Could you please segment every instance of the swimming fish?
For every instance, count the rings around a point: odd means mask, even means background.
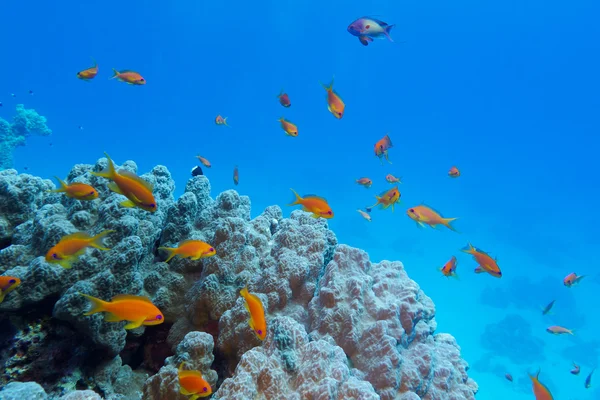
[[[580,366],[576,364],[574,362],[572,363],[574,367],[570,372],[571,374],[575,375],[579,375],[580,371]]]
[[[180,393],[184,395],[191,396],[188,400],[195,400],[202,397],[209,397],[212,393],[212,389],[210,385],[203,377],[200,371],[194,370],[183,370],[184,362],[182,362],[178,368],[178,376],[180,388]]]
[[[215,248],[209,244],[199,240],[186,240],[179,243],[178,247],[174,248],[164,247],[159,247],[158,250],[165,250],[168,254],[168,258],[163,262],[167,262],[177,255],[183,258],[191,258],[192,260],[196,260],[213,256],[216,254]]]
[[[552,300],[551,302],[542,309],[542,314],[545,315],[549,314],[555,302],[555,300]]]
[[[449,277],[453,276],[457,278],[458,277],[456,273],[457,263],[457,258],[453,255],[450,260],[441,268],[440,269],[444,276]]]
[[[513,382],[513,378],[511,374],[507,373],[506,372],[505,377],[508,381]]]
[[[592,374],[594,373],[595,369],[593,369],[587,377],[586,377],[584,386],[585,386],[586,389],[589,389],[591,386],[591,382]]]
[[[542,369],[539,369],[535,377],[529,374],[529,376],[532,382],[532,387],[536,400],[553,400],[553,397],[548,388],[539,381],[539,375]]]
[[[160,310],[147,297],[124,294],[115,296],[108,302],[83,293],[78,293],[91,301],[91,309],[83,315],[87,316],[101,312],[107,312],[104,320],[107,322],[113,322],[128,321],[129,323],[123,327],[127,330],[138,328],[143,325],[146,326],[162,324],[164,321],[164,317]]]
[[[371,187],[372,183],[372,180],[366,177],[363,177],[356,180],[356,183],[365,187],[366,188],[367,188]]]
[[[100,172],[91,172],[93,175],[106,178],[113,181],[108,184],[108,188],[114,192],[123,195],[129,199],[119,204],[124,207],[137,207],[153,213],[157,210],[157,204],[153,194],[153,186],[148,182],[142,179],[135,174],[126,170],[116,171],[114,164],[108,154],[104,153],[108,161],[108,168]]]
[[[217,125],[221,125],[230,126],[227,123],[227,117],[223,118],[222,116],[218,115],[217,116],[215,119],[215,124]]]
[[[353,22],[348,26],[347,31],[354,36],[358,37],[360,43],[366,46],[375,39],[386,38],[391,42],[393,42],[390,33],[394,25],[390,25],[384,22],[374,18],[365,16],[358,19]]]
[[[211,164],[208,159],[205,158],[199,155],[196,156],[196,157],[202,164],[208,168],[212,167],[211,166]]]
[[[458,218],[444,218],[441,214],[430,207],[423,205],[418,205],[407,210],[407,214],[410,218],[416,222],[417,226],[421,227],[425,227],[426,224],[435,229],[439,225],[443,225],[447,227],[447,228],[456,232],[456,229],[450,223]]]
[[[372,206],[365,208],[369,213],[375,206],[381,205],[382,209],[387,209],[390,205],[393,213],[395,203],[399,200],[401,195],[399,189],[398,191],[398,186],[396,186],[384,192],[382,192],[379,196],[375,196],[378,201]]]
[[[62,237],[59,242],[48,251],[44,259],[49,263],[54,263],[58,264],[64,268],[69,269],[72,267],[72,263],[76,261],[83,254],[84,254],[87,247],[92,247],[101,250],[111,250],[108,248],[104,247],[102,241],[105,236],[116,231],[113,230],[106,230],[93,237],[85,232],[78,232]]]
[[[579,283],[586,275],[579,276],[575,273],[573,272],[566,276],[563,280],[564,285],[569,288]]]
[[[502,273],[498,265],[496,260],[494,259],[488,254],[482,250],[475,247],[469,243],[466,247],[460,250],[468,254],[471,254],[475,260],[478,264],[477,268],[475,268],[474,272],[479,274],[485,272],[495,277],[500,278],[502,277]]]
[[[246,300],[244,304],[246,309],[250,314],[249,325],[255,334],[260,340],[264,340],[267,333],[267,329],[265,317],[265,311],[262,302],[259,297],[253,294],[249,293],[247,287],[244,287],[240,292],[241,296]]]
[[[278,98],[280,103],[282,106],[287,108],[291,106],[291,103],[288,94],[281,90],[280,94],[276,97]]]
[[[96,76],[98,72],[98,65],[96,61],[92,59],[93,60],[95,65],[94,66],[81,71],[76,74],[79,79],[83,80],[88,82]]]
[[[385,158],[388,162],[388,163],[392,164],[388,156],[388,150],[393,147],[390,137],[387,134],[375,144],[374,149],[375,154],[380,160],[382,165],[383,163],[382,157],[386,157]]]
[[[569,329],[565,328],[561,326],[551,326],[546,329],[547,332],[552,334],[557,335],[567,334],[574,335],[573,331]]]
[[[0,276],[0,303],[2,303],[6,295],[15,289],[21,284],[21,280],[19,278],[11,276]]]
[[[363,218],[370,222],[372,221],[370,214],[366,213],[366,212],[359,209],[357,211],[360,213]]]
[[[401,178],[398,178],[391,174],[387,174],[385,178],[388,183],[400,183],[401,185]]]
[[[327,92],[327,97],[328,109],[337,119],[341,119],[344,115],[345,105],[341,98],[339,96],[333,89],[334,80],[333,78],[329,86],[327,86],[321,83],[321,84]]]
[[[64,192],[67,197],[73,198],[84,201],[91,200],[98,198],[98,193],[96,189],[91,186],[87,184],[75,182],[67,185],[64,181],[57,177],[55,177],[58,181],[60,186],[58,189],[49,191],[56,193],[60,192]]]
[[[299,196],[293,189],[290,189],[295,196],[295,200],[287,206],[302,205],[303,212],[304,211],[312,213],[312,218],[317,218],[321,217],[326,219],[330,219],[334,217],[334,214],[326,199],[315,195],[305,195],[304,198]]]
[[[131,85],[146,85],[146,80],[137,72],[129,70],[123,70],[120,72],[113,68],[114,75],[109,79],[117,78],[120,81],[125,82]]]
[[[452,166],[449,171],[448,174],[450,177],[455,178],[460,176],[460,172],[456,166]]]
[[[238,166],[235,166],[234,169],[233,176],[233,180],[235,185],[238,185],[239,181],[239,173]]]
[[[281,124],[282,128],[288,136],[297,137],[298,135],[298,129],[296,125],[282,117],[278,120]]]

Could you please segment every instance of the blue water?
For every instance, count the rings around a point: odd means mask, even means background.
[[[399,259],[437,306],[438,331],[454,334],[480,388],[478,399],[533,399],[527,373],[542,368],[541,381],[550,386],[556,399],[600,399],[600,371],[589,390],[582,387],[587,372],[599,365],[598,312],[600,278],[597,271],[600,182],[596,162],[600,149],[600,82],[599,3],[591,0],[566,2],[551,0],[431,2],[287,1],[260,2],[136,1],[110,3],[22,1],[2,4],[0,83],[0,117],[10,120],[19,102],[47,117],[53,136],[29,138],[27,145],[15,151],[15,168],[35,175],[64,177],[75,163],[94,163],[107,151],[117,164],[133,159],[142,174],[158,164],[167,165],[176,183],[176,197],[181,194],[199,153],[213,162],[206,172],[215,194],[231,188],[251,197],[254,216],[271,204],[280,204],[289,213],[290,188],[327,197],[336,214],[330,225],[341,241],[368,251],[373,260]],[[345,30],[350,22],[367,13],[397,25],[392,31],[395,44],[382,39],[364,47]],[[401,204],[394,210],[373,210],[373,223],[364,221],[355,210],[374,203],[374,195],[391,186],[383,179],[388,172],[403,177]],[[420,229],[404,214],[407,208],[424,201],[455,221],[460,234],[445,230]],[[496,339],[505,346],[482,347],[482,336],[488,324],[495,324],[512,314],[520,315],[532,331],[525,337],[513,336],[510,328]],[[498,257],[503,279],[473,274],[474,260],[459,251],[468,241]],[[339,121],[328,112],[321,82],[328,83],[335,74],[334,88],[346,103],[346,115]],[[111,79],[111,68],[138,70],[149,83],[138,88]],[[393,165],[383,164],[373,155],[373,144],[388,132],[394,145],[389,154]],[[525,352],[531,336],[539,338],[543,355],[518,366],[510,360]],[[437,269],[453,255],[458,256],[460,280],[443,278]],[[99,61],[100,73],[90,84],[76,79],[75,73],[93,65],[90,56]],[[555,337],[544,332],[551,323],[576,328],[575,337]],[[286,137],[276,120],[283,115],[299,126],[298,138]],[[570,271],[589,275],[579,286],[567,289],[561,281]],[[283,87],[290,96],[292,107],[284,110],[275,97]],[[539,308],[556,298],[555,315],[543,317]],[[369,190],[353,182],[364,175],[375,181]],[[463,176],[450,180],[446,171],[456,163]],[[231,128],[213,124],[217,114],[227,117]],[[569,374],[572,360],[582,365],[580,377]],[[240,185],[232,185],[233,165],[239,165]],[[512,384],[503,377],[508,371],[515,378]]]

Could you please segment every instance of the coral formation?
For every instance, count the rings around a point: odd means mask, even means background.
[[[53,182],[10,170],[0,171],[0,274],[20,277],[22,284],[0,304],[0,320],[11,332],[0,336],[0,361],[6,372],[0,379],[0,383],[23,380],[37,381],[51,398],[79,399],[91,390],[108,399],[186,399],[179,392],[177,368],[184,361],[187,369],[200,370],[218,399],[278,398],[393,399],[473,399],[478,385],[467,376],[467,366],[452,335],[436,333],[434,304],[409,277],[400,262],[371,263],[366,252],[339,244],[326,222],[298,209],[285,219],[280,208],[273,205],[251,220],[249,198],[231,190],[210,198],[210,183],[204,175],[191,178],[179,200],[173,200],[174,184],[166,167],[158,166],[140,177],[153,185],[159,209],[153,213],[118,205],[124,197],[108,190],[107,180],[89,174],[106,167],[106,158],[93,165],[75,165],[66,181],[91,184],[100,194],[100,200],[82,202],[51,191]],[[119,294],[147,295],[165,316],[164,324],[124,330],[125,322],[107,322],[102,314],[84,316],[90,303],[77,292],[108,300]],[[81,230],[93,235],[108,229],[114,231],[103,241],[110,250],[88,249],[69,270],[45,261],[44,254],[65,235]],[[167,263],[158,247],[172,247],[187,239],[203,240],[216,248],[215,256],[198,260],[176,257]],[[262,342],[248,325],[249,316],[239,292],[244,286],[261,300],[267,315],[268,333]],[[53,363],[54,374],[35,368],[34,358]],[[120,167],[136,173],[137,165],[129,160]]]
[[[25,109],[24,105],[18,104],[16,107],[16,114],[13,118],[13,122],[10,123],[0,117],[0,170],[11,168],[13,165],[13,152],[16,147],[25,145],[26,137],[32,134],[47,136],[53,132],[46,126],[46,118],[40,115],[33,109]]]

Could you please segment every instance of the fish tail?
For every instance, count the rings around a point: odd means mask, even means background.
[[[104,170],[99,172],[95,172],[91,171],[90,173],[93,175],[106,178],[111,180],[117,175],[116,172],[113,161],[112,160],[107,153],[104,153],[108,161],[108,164],[107,169]]]
[[[451,222],[459,218],[442,218],[443,222],[442,222],[445,226],[453,231],[458,232],[451,224]]]
[[[59,183],[59,185],[60,187],[55,190],[54,190],[49,191],[55,193],[58,192],[65,192],[67,187],[66,183],[58,177],[56,175],[55,178]]]
[[[223,123],[224,125],[229,127],[229,125],[227,123],[227,118],[229,117],[224,117],[223,119]]]
[[[0,289],[0,303],[2,303],[4,299],[6,294],[8,293]]]
[[[249,292],[247,286],[245,287],[244,288],[240,290],[240,295],[245,298],[245,297],[249,295]]]
[[[97,313],[104,311],[106,311],[105,305],[109,303],[102,300],[86,294],[79,292],[79,294],[88,299],[91,303],[91,308],[85,314],[84,312],[84,316],[88,316]]]
[[[117,232],[114,230],[106,230],[102,232],[95,236],[90,239],[90,246],[96,248],[100,250],[110,250],[110,248],[108,248],[104,247],[104,245],[102,241],[105,236],[111,233]]]
[[[92,61],[94,62],[94,66],[97,67],[98,67],[98,63],[97,62],[94,58],[95,57],[91,57]]]
[[[395,25],[393,23],[392,25],[388,25],[384,30],[384,35],[388,38],[390,42],[394,42],[395,41],[391,38],[390,33],[392,29]]]
[[[334,77],[332,77],[332,80],[329,86],[324,85],[326,84],[321,83],[321,84],[325,90],[330,91],[332,90],[334,82]]]
[[[293,193],[295,197],[292,201],[293,202],[287,205],[289,206],[293,206],[298,204],[302,204],[302,197],[299,196],[294,190],[290,188],[290,189]]]
[[[177,256],[177,248],[161,247],[159,247],[158,250],[162,250],[168,253],[168,257],[167,258],[164,262],[169,262],[176,254]]]
[[[112,68],[113,72],[113,76],[110,78],[108,79],[112,79],[117,78],[120,73],[116,69]]]

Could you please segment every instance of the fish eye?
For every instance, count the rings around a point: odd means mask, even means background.
[[[215,251],[213,247],[209,248],[209,251],[211,252]]]
[[[92,191],[88,194],[90,195],[94,195],[94,191]]]
[[[204,392],[207,392],[208,390],[207,386],[206,388],[205,386],[203,389]]]
[[[332,214],[332,211],[328,211],[327,214],[330,215]]]
[[[54,259],[58,259],[59,258],[57,253],[53,253],[52,256]]]
[[[155,319],[160,320],[162,320],[163,316],[162,318],[162,315],[157,315]]]
[[[262,335],[262,330],[257,330],[257,333],[260,335]]]
[[[8,281],[10,282],[8,283],[12,284],[16,283],[16,280],[14,279],[12,279]]]
[[[365,27],[365,29],[370,29],[370,25],[368,23]]]
[[[409,209],[409,212],[414,213],[414,209],[410,208],[412,209]]]
[[[152,208],[155,208],[156,206],[156,204],[155,203],[151,203],[148,205]]]

